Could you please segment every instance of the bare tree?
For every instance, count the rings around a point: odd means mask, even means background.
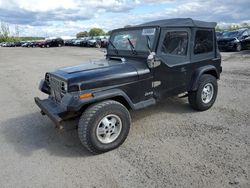
[[[0,35],[0,36],[3,40],[7,40],[10,35],[10,29],[9,24],[5,23],[6,22],[1,22]]]
[[[19,29],[19,26],[17,25],[15,25],[15,37],[17,37],[18,39],[20,31]]]

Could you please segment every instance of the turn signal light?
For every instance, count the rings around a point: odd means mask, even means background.
[[[93,97],[93,94],[91,93],[86,93],[79,96],[80,99],[84,99],[88,98]]]

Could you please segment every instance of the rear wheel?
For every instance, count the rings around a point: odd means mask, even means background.
[[[190,104],[193,109],[201,111],[207,110],[212,107],[216,99],[217,95],[218,88],[217,84],[217,80],[214,76],[206,74],[205,74],[201,76],[197,90],[189,92],[189,94],[188,99]]]
[[[48,44],[45,46],[48,48],[51,46]]]
[[[93,105],[88,108],[83,114],[80,119],[78,127],[78,134],[81,142],[91,153],[97,154],[109,151],[114,149],[120,146],[125,140],[129,132],[131,120],[129,112],[122,104],[112,100],[108,100]]]

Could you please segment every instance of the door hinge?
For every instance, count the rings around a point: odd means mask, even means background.
[[[155,81],[153,82],[152,83],[152,88],[153,88],[157,87],[161,85],[161,81]]]

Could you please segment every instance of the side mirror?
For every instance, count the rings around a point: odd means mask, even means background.
[[[154,64],[155,54],[155,52],[151,52],[148,57],[147,59],[147,63],[149,68],[153,68]]]
[[[161,60],[160,62],[159,58],[157,58],[155,52],[151,52],[148,57],[147,59],[147,63],[149,68],[154,68],[160,65],[161,64]]]

